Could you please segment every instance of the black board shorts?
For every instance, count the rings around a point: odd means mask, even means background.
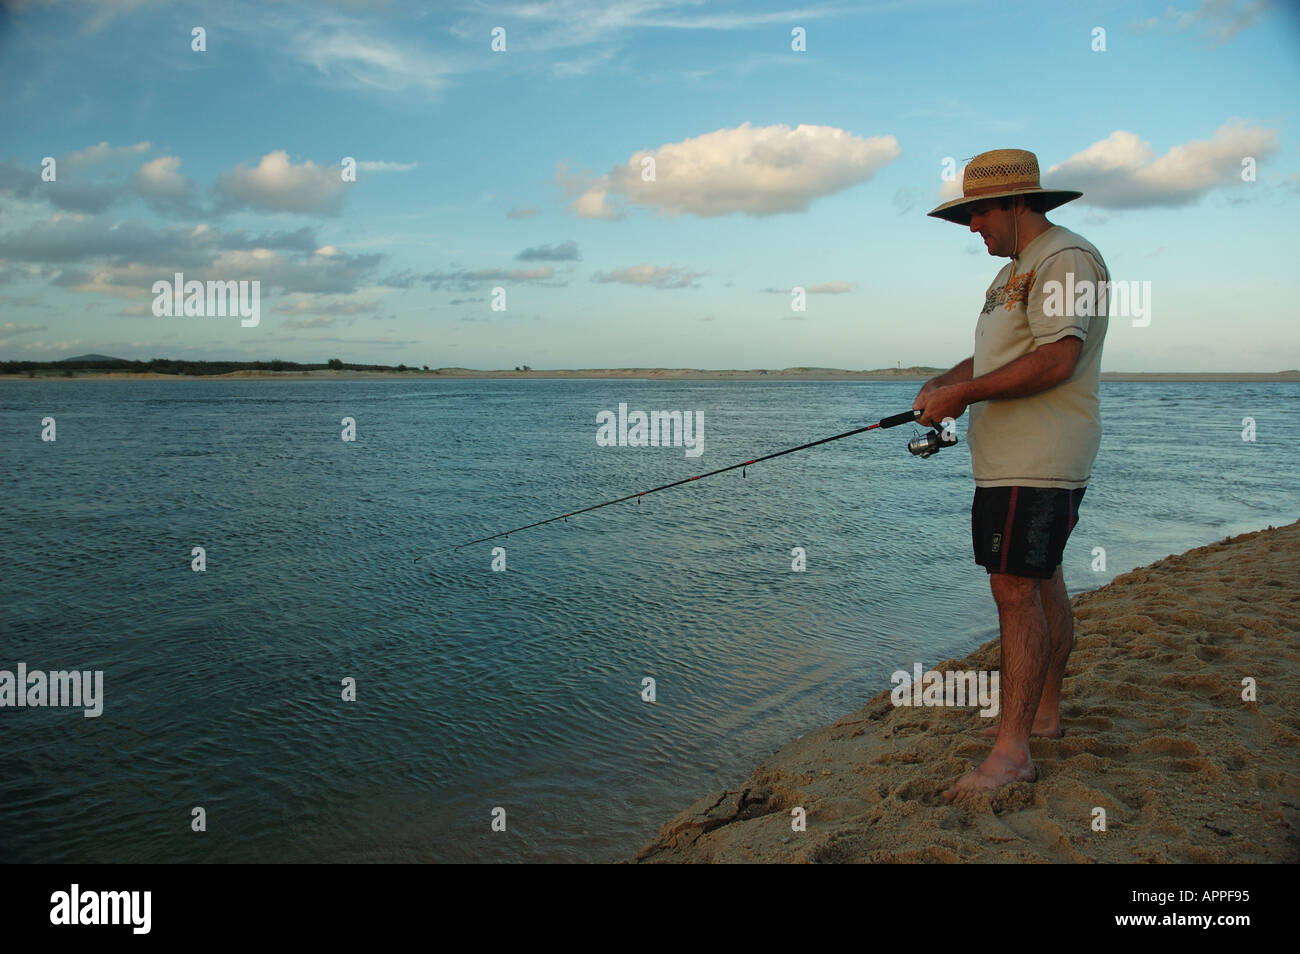
[[[972,538],[975,561],[990,573],[1004,573],[1033,578],[1050,579],[1060,564],[1066,543],[1077,521],[1079,506],[1086,488],[1071,489],[1026,487],[976,487],[971,515]]]

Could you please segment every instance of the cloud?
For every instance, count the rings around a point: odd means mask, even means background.
[[[57,160],[58,167],[77,169],[111,160],[141,155],[149,151],[151,143],[145,140],[132,145],[113,147],[106,140],[98,144],[65,154]]]
[[[732,129],[723,129],[632,155],[626,163],[597,178],[587,174],[570,174],[564,165],[558,166],[555,181],[574,199],[570,207],[579,217],[614,219],[624,214],[610,200],[656,209],[662,215],[694,214],[705,218],[738,213],[757,216],[804,212],[813,200],[866,181],[902,153],[894,136],[863,138],[837,128],[811,125],[755,127],[748,123]],[[643,176],[643,160],[653,158],[654,178],[648,182]]]
[[[243,164],[219,174],[212,190],[217,203],[205,211],[194,200],[194,181],[180,172],[181,157],[167,154],[147,161],[126,179],[92,181],[82,170],[114,158],[133,156],[149,148],[147,141],[128,147],[111,147],[106,141],[58,159],[56,180],[48,183],[41,178],[39,167],[0,161],[0,196],[41,200],[58,209],[97,216],[119,202],[137,195],[157,212],[194,217],[206,214],[216,216],[241,208],[273,212],[338,213],[346,193],[340,171],[310,161],[294,164],[284,150],[275,150],[262,157],[254,168]],[[368,173],[403,172],[416,168],[418,164],[375,161],[358,162],[358,168]]]
[[[197,211],[192,202],[193,181],[179,172],[181,161],[177,156],[164,156],[152,160],[141,166],[132,177],[132,185],[137,194],[152,206],[161,211]]]
[[[65,352],[84,346],[82,338],[53,342],[49,342],[41,340],[27,343],[23,345],[24,351],[29,355],[40,352],[55,351]],[[0,345],[7,345],[8,341],[0,341]]]
[[[225,250],[276,249],[301,253],[314,252],[318,245],[312,229],[305,227],[291,232],[281,231],[252,235],[242,230],[226,232],[203,225],[156,229],[136,221],[116,223],[106,217],[56,216],[21,230],[0,234],[0,259],[58,265],[105,260],[118,263],[134,261],[160,265],[171,263],[189,266],[211,261],[214,255]]]
[[[311,213],[337,213],[344,198],[344,182],[339,171],[318,166],[309,160],[295,166],[285,150],[275,150],[263,156],[256,167],[250,169],[243,164],[219,175],[215,187],[224,208],[250,208],[265,211]]]
[[[132,12],[138,8],[147,4],[151,0],[89,0],[84,6],[90,14],[82,24],[82,34],[94,34],[100,30],[119,15]]]
[[[538,210],[533,207],[512,207],[506,214],[507,219],[526,219],[534,217],[538,214]]]
[[[1171,148],[1158,158],[1150,145],[1133,133],[1119,130],[1047,170],[1042,181],[1048,187],[1076,189],[1084,193],[1080,203],[1111,209],[1184,206],[1196,201],[1213,188],[1241,183],[1242,158],[1253,157],[1257,160],[1277,152],[1277,133],[1272,130],[1235,123],[1219,127],[1212,140],[1194,141]]]
[[[187,280],[261,280],[263,295],[274,288],[286,293],[352,293],[367,280],[383,259],[382,254],[353,255],[330,246],[319,247],[311,229],[254,234],[241,231],[226,232],[204,226],[155,229],[137,222],[114,223],[103,217],[77,217],[65,216],[0,235],[0,260],[37,263],[49,284],[78,292],[130,298],[148,294],[155,280],[171,280],[175,272],[183,272]]]
[[[52,310],[53,306],[49,302],[45,301],[34,295],[14,295],[0,297],[0,304],[8,307],[30,309]]]
[[[855,283],[843,281],[836,281],[812,286],[808,286],[804,289],[806,294],[844,294],[852,292]],[[763,292],[787,295],[791,294],[792,288],[786,289],[768,287],[760,290]]]
[[[488,282],[501,282],[547,284],[554,275],[554,268],[550,266],[541,266],[531,269],[496,269],[460,270],[449,272],[430,272],[421,276],[421,280],[427,282],[432,290],[450,287],[465,291],[471,291]]]
[[[11,322],[6,322],[0,325],[0,336],[8,338],[14,335],[48,330],[46,325],[22,325]]]
[[[294,51],[300,60],[314,67],[323,75],[339,85],[353,86],[390,92],[414,92],[429,95],[436,94],[447,84],[446,75],[454,71],[449,64],[435,60],[425,53],[365,32],[363,25],[353,21],[336,21],[323,26],[306,28],[296,39]]]
[[[266,249],[256,249],[251,251],[225,251],[205,265],[184,268],[172,267],[162,268],[133,262],[125,265],[109,265],[94,269],[86,280],[79,282],[63,282],[71,291],[129,298],[150,295],[153,283],[160,280],[172,281],[175,271],[182,271],[185,280],[260,281],[262,296],[274,290],[284,293],[345,293],[354,291],[380,255],[295,258]]]
[[[375,284],[383,286],[404,289],[410,289],[421,277],[412,270],[407,269],[400,272],[395,272],[376,280]]]
[[[415,340],[389,339],[355,339],[330,336],[273,336],[263,339],[269,342],[289,342],[297,344],[308,342],[330,343],[360,346],[375,346],[397,348],[425,345],[426,342]]]
[[[727,33],[750,28],[760,29],[775,24],[785,26],[835,15],[840,12],[833,7],[763,10],[717,10],[714,4],[701,11],[701,0],[561,0],[545,3],[525,1],[483,7],[484,13],[462,18],[450,31],[459,39],[479,41],[490,26],[506,22],[520,23],[522,27],[509,34],[510,48],[535,52],[595,45],[604,49],[615,45],[617,35],[637,30],[710,30]],[[569,68],[578,72],[585,60]]]
[[[1271,0],[1203,0],[1195,10],[1180,11],[1170,5],[1166,10],[1163,22],[1171,24],[1180,31],[1200,27],[1205,34],[1213,38],[1216,46],[1226,43],[1243,30],[1255,24],[1272,6]],[[1157,16],[1133,24],[1139,29],[1152,28],[1162,22]]]
[[[617,283],[641,286],[651,286],[663,289],[674,289],[697,287],[696,279],[707,274],[706,272],[694,272],[678,267],[668,266],[638,265],[603,273],[597,273],[592,276],[592,281],[600,283]]]
[[[533,260],[548,261],[579,261],[581,257],[577,243],[573,239],[554,246],[546,245],[527,248],[515,255],[516,260],[529,261]]]
[[[917,200],[917,194],[915,190],[899,187],[895,192],[891,198],[891,203],[899,216],[905,215],[913,209]]]
[[[566,60],[558,60],[551,64],[552,74],[558,77],[583,76],[596,68],[604,65],[614,59],[617,53],[616,49],[610,45],[585,55]]]
[[[358,171],[379,173],[388,172],[406,172],[416,169],[419,163],[405,163],[370,160],[362,160],[357,163]]]
[[[18,199],[43,200],[55,208],[74,213],[98,215],[125,196],[122,186],[87,181],[68,175],[65,166],[56,163],[56,180],[49,182],[42,180],[39,167],[0,161],[0,195]]]
[[[289,315],[300,315],[313,314],[329,316],[331,321],[337,316],[360,315],[370,315],[376,313],[379,307],[378,302],[371,300],[358,300],[334,296],[329,297],[306,297],[277,305],[276,312]],[[304,325],[295,325],[295,327],[307,327]]]
[[[282,322],[282,327],[293,329],[307,329],[333,327],[337,319],[323,315],[306,320],[286,320]]]

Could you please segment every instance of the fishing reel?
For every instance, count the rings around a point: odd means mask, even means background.
[[[940,449],[957,445],[957,440],[951,424],[934,428],[922,436],[918,431],[908,445],[909,452],[924,459],[938,453]]]

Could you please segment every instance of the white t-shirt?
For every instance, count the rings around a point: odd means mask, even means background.
[[[1098,397],[1101,352],[1107,326],[1108,270],[1099,252],[1081,236],[1055,225],[1029,243],[1015,260],[1004,267],[989,287],[976,327],[973,373],[977,378],[1070,334],[1084,340],[1072,377],[1049,389],[1027,397],[984,401],[971,405],[968,437],[976,486],[1086,487],[1102,434]]]

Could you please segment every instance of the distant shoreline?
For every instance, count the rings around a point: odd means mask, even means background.
[[[640,368],[512,371],[491,371],[457,368],[444,368],[437,371],[352,371],[322,370],[273,372],[244,370],[214,375],[188,375],[147,372],[73,372],[70,377],[55,372],[39,373],[30,378],[22,374],[0,375],[0,381],[66,380],[170,380],[203,381],[243,380],[318,381],[515,379],[576,379],[802,381],[924,381],[947,369],[914,367],[905,369],[885,369],[856,371],[826,368],[791,368],[776,370],[719,370]],[[1102,372],[1101,381],[1143,382],[1300,382],[1300,370],[1273,372]]]

